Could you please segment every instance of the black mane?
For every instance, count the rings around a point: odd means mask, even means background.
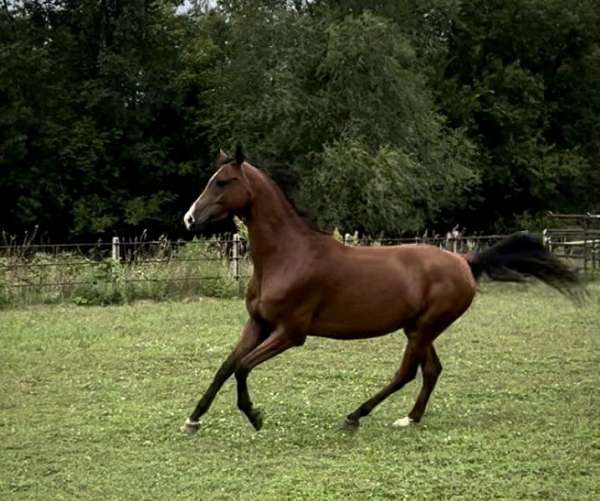
[[[316,223],[312,214],[304,209],[300,208],[296,202],[296,198],[299,187],[299,176],[296,170],[291,166],[284,164],[267,164],[262,172],[266,174],[269,179],[278,187],[289,204],[307,226],[312,230],[321,233],[330,235],[330,233],[321,229]]]
[[[321,229],[315,222],[313,216],[307,211],[299,207],[296,202],[296,197],[299,187],[299,176],[296,170],[291,166],[287,164],[277,163],[267,163],[259,169],[278,187],[289,204],[307,226],[312,230],[321,233],[329,235],[331,233]],[[229,155],[218,163],[218,167],[231,163],[237,160]]]

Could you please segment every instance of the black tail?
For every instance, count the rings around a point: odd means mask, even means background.
[[[575,300],[580,300],[586,295],[579,275],[547,250],[544,245],[541,237],[524,232],[519,232],[508,237],[484,251],[471,255],[467,258],[474,276],[477,280],[484,272],[491,280],[511,282],[524,282],[530,277],[534,277]]]

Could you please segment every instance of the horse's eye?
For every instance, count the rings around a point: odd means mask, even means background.
[[[230,183],[230,180],[217,180],[216,183],[217,187],[222,188],[223,188],[226,186]]]

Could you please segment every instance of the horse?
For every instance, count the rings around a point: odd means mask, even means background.
[[[255,367],[291,348],[302,346],[308,335],[345,340],[377,337],[403,329],[407,342],[400,366],[386,386],[347,415],[342,426],[350,432],[358,429],[361,418],[368,416],[377,405],[415,378],[420,367],[422,376],[422,385],[412,410],[404,417],[394,422],[394,426],[407,426],[420,421],[443,368],[434,347],[434,340],[469,308],[476,293],[478,280],[484,274],[493,280],[519,282],[534,277],[572,298],[578,297],[583,289],[577,273],[547,251],[540,237],[524,232],[516,233],[481,252],[464,255],[447,251],[434,246],[412,244],[381,247],[358,247],[345,245],[308,225],[272,178],[246,160],[242,148],[238,146],[232,158],[221,151],[217,160],[217,170],[183,217],[187,230],[236,215],[247,224],[253,271],[245,298],[248,319],[237,343],[216,373],[212,382],[182,427],[183,433],[192,434],[199,430],[201,416],[205,414],[225,381],[234,373],[237,384],[237,406],[257,431],[263,426],[263,413],[251,402],[247,382],[248,376]]]

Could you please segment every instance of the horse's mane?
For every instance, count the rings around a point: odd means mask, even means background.
[[[307,211],[298,206],[296,200],[296,196],[299,186],[299,176],[293,167],[285,164],[269,164],[261,171],[269,181],[273,183],[282,194],[285,199],[300,218],[310,229],[316,232],[329,235],[329,233],[321,229],[316,223],[312,215]]]
[[[296,196],[299,186],[299,176],[294,168],[287,164],[266,162],[259,170],[265,177],[269,181],[274,184],[294,211],[307,226],[312,230],[316,232],[329,235],[330,233],[321,229],[316,223],[313,216],[307,211],[298,206],[296,200]],[[224,165],[236,160],[227,156],[219,165]]]

